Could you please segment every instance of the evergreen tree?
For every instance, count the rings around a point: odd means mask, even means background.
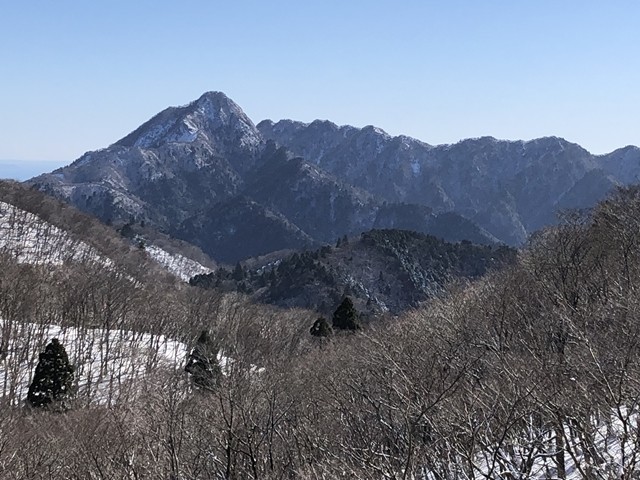
[[[361,330],[361,325],[358,313],[355,308],[351,299],[347,296],[343,300],[339,306],[338,306],[333,315],[333,328],[343,330]]]
[[[40,353],[33,380],[28,391],[27,399],[30,404],[35,407],[44,407],[56,404],[64,409],[66,408],[65,401],[73,395],[74,367],[70,364],[67,353],[63,345],[55,337],[46,347],[44,352]]]
[[[118,230],[122,236],[129,239],[133,239],[135,235],[135,233],[132,227],[132,222],[130,222],[125,224]]]
[[[242,280],[246,277],[246,273],[240,262],[237,262],[237,263],[232,274],[232,276],[233,280],[240,281]]]
[[[222,375],[222,371],[217,358],[219,349],[207,331],[203,330],[200,335],[193,350],[189,356],[185,369],[192,377],[195,384],[200,387],[206,389],[211,389],[216,387],[219,383]]]
[[[333,330],[324,317],[319,317],[314,323],[310,330],[310,335],[317,337],[327,337],[333,334]]]

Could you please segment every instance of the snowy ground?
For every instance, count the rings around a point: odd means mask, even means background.
[[[120,330],[63,328],[56,325],[41,325],[0,320],[1,343],[0,368],[0,398],[8,397],[12,404],[19,404],[24,401],[37,363],[39,354],[52,338],[58,338],[67,351],[70,361],[76,367],[75,380],[80,402],[115,403],[123,395],[128,395],[135,382],[143,379],[151,372],[158,372],[164,369],[175,370],[184,366],[187,352],[184,344],[160,335]]]
[[[15,257],[19,263],[60,265],[66,262],[75,261],[79,262],[88,261],[95,262],[105,266],[111,266],[113,262],[99,253],[96,249],[81,241],[74,239],[65,231],[43,220],[36,215],[25,211],[5,202],[0,201],[0,251]],[[144,248],[151,258],[172,274],[186,282],[195,275],[210,273],[210,269],[191,259],[178,254],[172,254],[156,246],[149,245]]]
[[[145,248],[146,252],[159,264],[168,270],[172,274],[186,282],[195,275],[202,274],[207,274],[211,272],[210,269],[191,259],[178,254],[172,254],[154,245],[147,245]]]
[[[569,424],[565,425],[561,444],[566,446],[564,450],[565,473],[567,480],[595,479],[610,480],[625,478],[637,478],[640,471],[640,437],[638,433],[638,421],[640,417],[637,411],[633,412],[625,408],[611,411],[610,416],[592,417],[587,432],[577,429]],[[504,438],[501,445],[477,446],[482,450],[474,455],[473,466],[461,456],[458,461],[449,465],[448,470],[452,478],[467,479],[518,479],[538,480],[559,478],[556,455],[558,450],[555,433],[548,427],[541,429],[530,428],[528,432],[517,436],[509,435]],[[434,480],[441,477],[431,472],[424,476],[430,480]]]
[[[81,405],[94,403],[111,405],[127,398],[139,391],[141,382],[147,381],[156,374],[182,372],[187,360],[188,348],[185,344],[162,335],[115,329],[93,328],[82,329],[30,323],[12,322],[0,319],[0,401],[8,399],[9,403],[16,405],[24,403],[40,354],[53,338],[57,338],[67,351],[70,362],[75,368],[75,384],[78,401]],[[218,361],[223,373],[228,376],[235,361],[218,352]],[[250,370],[258,374],[264,369],[249,365]]]
[[[66,232],[39,218],[38,216],[20,209],[10,204],[0,201],[0,252],[4,252],[13,256],[21,263],[60,265],[66,261],[91,261],[109,265],[113,264],[111,260],[102,256],[92,247],[81,241],[74,239]]]

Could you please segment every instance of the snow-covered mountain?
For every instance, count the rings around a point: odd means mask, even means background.
[[[154,117],[129,135],[105,149],[87,153],[69,166],[31,180],[43,190],[63,198],[107,221],[130,217],[144,218],[164,228],[182,221],[199,209],[236,194],[242,183],[242,174],[254,164],[262,149],[262,137],[236,104],[221,93],[209,92],[187,106],[167,109]]]
[[[193,157],[191,167],[201,168],[207,165],[208,157],[226,159],[235,170],[242,172],[249,169],[262,147],[262,139],[255,126],[238,105],[220,92],[207,92],[197,100],[183,107],[171,107],[165,110],[113,145],[115,147],[134,147],[144,150],[161,148],[168,144],[187,144],[201,148],[205,151]]]
[[[640,150],[636,147],[627,147],[603,156],[594,156],[580,146],[556,137],[541,138],[530,141],[501,141],[491,137],[464,140],[453,145],[433,146],[405,136],[392,137],[380,129],[370,126],[360,129],[348,126],[338,126],[328,121],[315,121],[309,124],[287,120],[276,122],[267,120],[258,124],[258,128],[265,137],[312,162],[320,168],[393,203],[403,202],[431,206],[436,212],[455,211],[472,220],[502,241],[518,245],[533,231],[553,222],[558,209],[569,207],[583,208],[593,206],[613,185],[635,183],[640,177]]]
[[[531,232],[553,222],[559,208],[590,207],[615,185],[632,183],[640,176],[640,149],[631,146],[603,156],[594,156],[579,146],[555,136],[528,141],[500,141],[490,137],[464,140],[456,144],[434,146],[406,136],[393,137],[373,126],[358,128],[318,120],[308,124],[287,120],[276,122],[266,120],[255,126],[238,105],[219,92],[209,92],[186,106],[168,108],[110,147],[86,154],[69,166],[32,179],[29,183],[109,222],[143,221],[173,236],[191,242],[216,259],[231,262],[277,249],[330,242],[341,236],[357,234],[380,224],[392,226],[405,221],[418,208],[428,208],[427,220],[412,222],[412,228],[423,233],[432,233],[433,217],[448,212],[439,222],[450,221],[450,240],[468,238],[487,243],[497,240],[514,245],[523,243]],[[249,204],[240,198],[257,203],[251,214],[261,216],[243,224],[243,239],[235,235]],[[265,235],[278,241],[263,246],[252,240]],[[462,235],[456,229],[462,224],[468,230]],[[264,231],[271,226],[280,233]]]

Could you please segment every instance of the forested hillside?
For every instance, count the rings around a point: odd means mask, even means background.
[[[309,334],[317,316],[302,310],[284,310],[249,303],[241,296],[186,286],[170,290],[153,282],[132,287],[129,279],[88,264],[62,271],[17,262],[3,255],[1,291],[3,397],[0,412],[0,462],[4,478],[186,478],[373,478],[456,479],[635,478],[640,470],[639,405],[640,401],[640,188],[623,189],[596,207],[590,216],[566,214],[559,226],[538,233],[512,263],[467,285],[457,285],[419,308],[348,334],[337,329],[323,338]],[[31,376],[52,331],[58,334],[76,374],[77,394],[57,409],[29,407],[15,385],[25,370]],[[106,356],[98,388],[88,388],[82,345],[72,338],[94,339]],[[112,364],[121,357],[123,365],[139,362],[131,375],[113,374]],[[161,350],[177,341],[182,347]],[[168,363],[166,351],[176,352]]]
[[[471,279],[482,275],[491,269],[496,269],[515,260],[516,251],[508,247],[474,245],[469,242],[450,243],[435,237],[405,230],[372,230],[350,239],[346,237],[339,239],[335,246],[324,246],[316,250],[297,252],[275,259],[271,256],[263,260],[251,259],[231,269],[219,269],[209,274],[195,276],[189,281],[192,285],[225,291],[238,291],[249,294],[257,301],[288,307],[294,306],[311,309],[328,316],[345,295],[352,297],[359,311],[368,316],[377,316],[386,312],[396,314],[416,306],[443,291],[446,284],[455,280]]]
[[[168,281],[168,275],[140,249],[117,233],[114,229],[101,223],[95,218],[78,210],[72,206],[18,183],[9,181],[0,181],[0,253],[14,258],[22,263],[34,263],[55,265],[92,262],[99,266],[113,268],[139,279],[148,276],[153,276],[159,281]]]

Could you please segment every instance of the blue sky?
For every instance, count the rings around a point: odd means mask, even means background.
[[[155,1],[0,1],[0,159],[72,161],[86,151],[109,146],[166,106],[185,104],[209,90],[221,90],[237,102],[256,123],[265,118],[310,121],[319,118],[357,126],[376,125],[394,135],[407,134],[433,144],[455,142],[463,138],[489,135],[505,139],[527,139],[548,135],[562,136],[600,154],[640,140],[640,1],[539,0],[343,1],[215,1],[211,0]]]

